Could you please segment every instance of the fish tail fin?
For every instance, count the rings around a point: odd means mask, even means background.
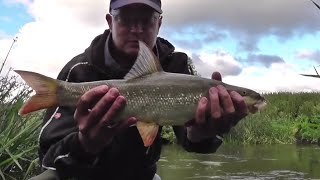
[[[38,110],[52,107],[57,106],[57,94],[58,84],[57,80],[53,79],[37,73],[27,71],[15,70],[15,72],[19,74],[26,83],[35,91],[35,95],[31,96],[24,104],[20,109],[19,111],[19,115],[23,116],[31,112],[37,111]]]

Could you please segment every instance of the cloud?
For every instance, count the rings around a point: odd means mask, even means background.
[[[228,32],[234,39],[238,39],[239,43],[239,50],[243,50],[254,51],[259,49],[256,46],[259,39],[267,35],[275,35],[279,40],[283,41],[295,35],[308,34],[313,34],[318,31],[320,31],[319,11],[314,6],[311,1],[301,0],[269,0],[265,1],[247,0],[236,1],[230,0],[218,0],[214,1],[210,0],[193,1],[177,0],[173,1],[169,0],[163,0],[164,18],[164,24],[176,29],[179,33],[179,29],[183,29],[190,26],[195,28],[195,32],[203,30],[203,25],[208,25],[221,32],[222,31]]]
[[[34,2],[29,6],[29,10],[36,20],[41,21],[59,22],[60,21],[64,22],[67,20],[85,25],[89,27],[100,27],[105,25],[105,16],[108,11],[108,1],[101,0],[97,1],[77,0],[34,0]],[[66,28],[70,28],[68,25]]]
[[[83,52],[90,44],[93,38],[104,31],[107,27],[107,24],[104,19],[106,13],[108,8],[105,1],[97,1],[93,2],[85,0],[58,0],[54,1],[50,0],[36,0],[29,4],[28,1],[18,1],[27,5],[28,12],[33,16],[33,21],[26,24],[20,29],[18,34],[19,38],[7,61],[6,66],[16,69],[20,69],[34,71],[53,77],[56,77],[61,68],[72,58],[78,54]],[[11,42],[12,38],[5,37],[1,42]]]
[[[220,72],[222,76],[235,76],[240,74],[242,70],[242,68],[241,64],[236,61],[232,56],[220,50],[218,50],[215,52],[210,54],[204,53],[200,55],[195,55],[194,53],[191,57],[193,61],[197,71],[201,76],[205,77],[210,78],[212,73],[216,71]]]
[[[307,50],[303,50],[299,51],[296,55],[297,58],[303,59],[307,59],[312,60],[318,63],[320,63],[320,50],[313,51]]]
[[[270,67],[273,63],[285,63],[285,61],[280,57],[276,55],[272,55],[256,54],[250,54],[245,61],[246,62],[249,64],[261,64],[266,67]]]
[[[255,90],[259,92],[307,92],[320,91],[320,83],[319,79],[306,77],[299,75],[299,71],[294,65],[283,63],[274,63],[268,68],[263,68],[254,66],[250,66],[242,69],[242,73],[237,76],[233,76],[223,77],[223,81],[227,83],[243,87],[249,88]],[[311,68],[308,73],[312,72],[313,73]]]
[[[319,12],[310,1],[292,0],[269,0],[265,2],[249,0],[234,1],[230,0],[221,1],[203,0],[199,3],[198,1],[192,1],[176,0],[174,1],[164,0],[163,4],[164,12],[164,17],[169,15],[171,19],[167,19],[168,24],[179,27],[183,27],[187,25],[193,25],[210,24],[213,26],[232,31],[246,32],[244,34],[267,34],[271,33],[281,36],[287,36],[291,33],[299,28],[303,29],[310,33],[320,29],[319,27],[320,23],[317,16]],[[176,7],[180,7],[178,12]],[[184,12],[193,12],[191,13],[182,13]]]
[[[204,24],[201,28],[199,27],[192,27],[194,26],[187,27],[183,29],[178,29],[168,26],[163,26],[163,30],[161,30],[161,32],[160,36],[163,35],[165,36],[177,46],[178,46],[184,49],[200,50],[211,42],[216,42],[223,41],[228,36],[225,32],[219,31],[217,31],[209,26],[205,25]]]

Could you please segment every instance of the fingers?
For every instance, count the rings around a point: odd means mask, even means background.
[[[110,108],[115,106],[115,104],[118,105],[116,100],[119,98],[119,94],[120,95],[118,90],[114,88],[111,88],[99,101],[92,109],[88,117],[87,124],[88,128],[92,126],[94,124],[101,123],[102,119],[105,115],[107,113],[110,111],[115,111],[114,108]],[[111,117],[109,117],[109,119],[113,118],[113,116]],[[114,112],[113,114],[115,114]]]
[[[77,104],[77,110],[79,114],[86,113],[88,112],[88,109],[92,108],[93,105],[103,96],[107,93],[109,89],[108,86],[99,86],[94,88],[93,88],[87,92],[83,95],[81,97]]]
[[[87,136],[87,138],[89,141],[90,142],[84,145],[86,146],[85,148],[90,150],[88,151],[95,154],[98,153],[112,142],[114,135],[122,131],[135,124],[136,124],[137,120],[136,118],[132,117],[126,120],[120,121],[120,123],[111,128],[108,128],[108,126],[101,126],[94,128],[90,132]]]
[[[244,101],[244,99],[241,95],[234,91],[229,93],[224,86],[218,85],[217,87],[213,87],[209,89],[209,100],[204,97],[200,100],[196,112],[196,124],[200,125],[206,122],[205,116],[208,108],[213,122],[218,120],[222,122],[218,123],[226,127],[230,127],[231,125],[235,125],[237,122],[248,114],[248,110]]]
[[[93,131],[100,131],[96,129],[103,128],[102,129],[106,128],[109,121],[113,119],[121,109],[125,106],[126,102],[125,97],[121,96],[118,90],[114,88],[109,89],[105,86],[98,86],[100,87],[94,88],[86,93],[80,98],[75,114],[75,119],[78,123],[79,130],[85,135],[92,127],[96,130]],[[100,132],[95,132],[98,133]]]
[[[118,113],[123,109],[126,104],[126,101],[124,97],[122,96],[118,96],[114,101],[111,106],[101,119],[99,123],[99,126],[102,128],[108,128],[108,126],[112,126],[112,123],[110,122],[117,114]]]
[[[199,101],[198,106],[196,112],[196,123],[199,124],[204,124],[206,120],[205,117],[206,119],[205,115],[208,103],[208,99],[206,97],[202,97],[200,100],[200,103]]]
[[[126,99],[122,96],[120,94],[118,90],[114,88],[110,88],[110,89],[106,86],[100,86],[90,90],[81,97],[77,105],[77,108],[74,117],[78,124],[79,130],[79,139],[83,147],[87,152],[95,154],[102,150],[111,143],[114,136],[119,132],[123,130],[136,123],[137,120],[134,118],[130,118],[126,120],[120,120],[120,119],[115,122],[114,121],[126,104]]]
[[[132,117],[124,121],[122,121],[116,129],[116,133],[120,132],[126,129],[131,126],[136,124],[137,123],[137,119],[134,117]]]
[[[222,81],[222,78],[220,73],[218,72],[213,72],[212,75],[212,79],[220,81]]]
[[[92,89],[85,93],[79,100],[77,104],[76,110],[74,115],[74,119],[77,121],[79,128],[80,131],[83,131],[84,134],[86,130],[87,130],[90,123],[87,119],[92,110],[91,108],[108,92],[109,88],[106,86],[100,86]],[[95,112],[93,113],[96,113],[96,109]]]
[[[219,98],[221,101],[220,100],[223,109],[224,111],[224,113],[229,114],[233,114],[235,111],[234,105],[230,95],[229,93],[224,86],[220,85],[217,86]]]
[[[210,113],[212,118],[215,119],[219,119],[223,116],[227,116],[231,115],[235,113],[235,109],[232,98],[224,86],[218,85],[220,86],[210,88],[209,91],[209,95],[210,105],[207,98],[203,97],[200,101],[197,108],[196,113],[196,123],[199,124],[204,124],[206,120],[205,117],[206,112],[208,107],[210,106]]]
[[[219,93],[217,88],[213,87],[214,88],[210,88],[209,91],[210,106],[210,110],[211,116],[212,118],[217,119],[221,117],[221,111],[220,104]]]
[[[210,107],[211,116],[213,119],[217,119],[221,118],[222,115],[230,115],[234,114],[236,110],[234,104],[233,100],[231,97],[231,96],[224,86],[220,85],[216,86],[218,87],[213,87],[209,89]]]
[[[237,113],[237,118],[235,118],[233,122],[233,126],[237,124],[239,121],[239,120],[243,118],[249,114],[249,111],[245,103],[244,98],[245,97],[243,97],[238,93],[234,91],[230,92],[230,95]]]

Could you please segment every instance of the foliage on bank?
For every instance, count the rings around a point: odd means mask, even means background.
[[[229,134],[225,135],[224,140],[225,143],[240,144],[283,144],[304,143],[320,143],[320,93],[312,92],[314,93],[298,93],[281,92],[277,93],[264,94],[268,104],[264,110],[256,114],[248,116],[237,124],[237,126],[231,130]],[[173,141],[174,137],[166,133],[170,132],[167,128],[162,135],[167,139]]]
[[[0,78],[0,179],[17,179],[21,180],[26,179],[33,173],[35,173],[38,166],[37,153],[38,144],[37,140],[41,123],[41,114],[37,114],[23,118],[18,115],[18,111],[24,101],[32,91],[26,87],[27,86],[17,81],[17,77],[11,77],[5,76]]]

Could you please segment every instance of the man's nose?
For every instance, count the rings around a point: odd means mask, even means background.
[[[141,22],[135,21],[137,22],[132,23],[130,27],[130,31],[132,32],[139,33],[143,32],[143,24]]]

